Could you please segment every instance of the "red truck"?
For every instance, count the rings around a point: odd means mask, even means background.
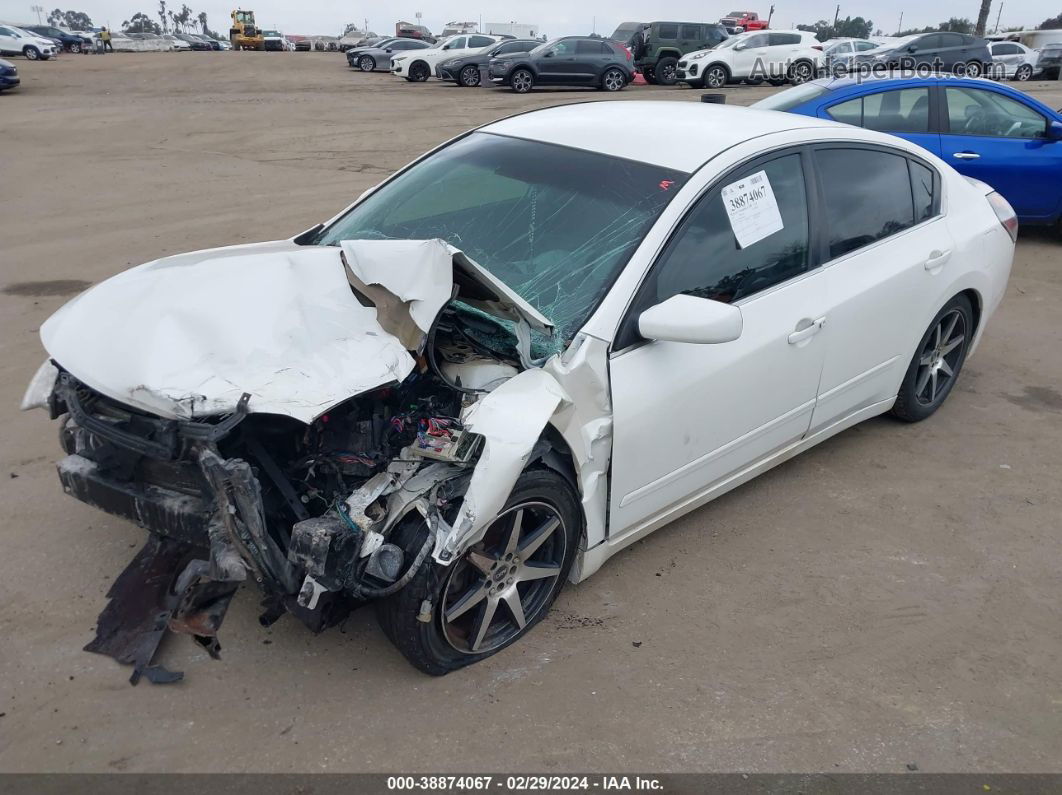
[[[736,33],[757,30],[763,30],[768,28],[768,21],[760,19],[756,12],[746,11],[734,11],[721,19],[720,22],[730,32]]]

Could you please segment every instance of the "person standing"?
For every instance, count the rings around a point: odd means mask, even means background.
[[[104,52],[108,51],[114,52],[111,40],[111,33],[106,27],[102,27],[100,35],[101,41],[103,42]]]

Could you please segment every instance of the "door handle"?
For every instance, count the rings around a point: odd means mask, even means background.
[[[795,331],[787,336],[788,344],[795,345],[809,339],[820,331],[826,322],[826,317],[824,316],[816,320],[805,318],[798,323]]]
[[[953,154],[953,158],[963,160],[970,160],[979,159],[980,155],[976,153],[972,152],[958,152]]]
[[[925,270],[932,272],[938,271],[947,262],[951,255],[951,250],[942,251],[938,250],[933,250],[924,264]]]

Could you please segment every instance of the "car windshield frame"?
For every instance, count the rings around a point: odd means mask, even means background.
[[[475,130],[404,168],[300,243],[333,246],[347,239],[441,239],[460,250],[545,316],[557,327],[552,341],[543,347],[543,339],[537,339],[539,352],[557,352],[585,325],[644,239],[690,175],[676,169],[581,148]],[[440,196],[435,205],[422,197],[433,190]],[[482,195],[494,193],[497,199],[482,201]],[[571,217],[580,218],[582,225],[569,223]],[[418,216],[417,203],[428,205]]]

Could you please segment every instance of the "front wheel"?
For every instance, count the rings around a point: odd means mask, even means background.
[[[372,72],[376,66],[375,60],[370,55],[362,55],[357,62],[358,68],[363,72]]]
[[[902,383],[892,411],[893,415],[906,422],[916,422],[927,418],[941,406],[953,387],[964,363],[973,331],[973,311],[969,299],[962,294],[952,299],[936,316],[921,340]]]
[[[34,61],[40,59],[41,55],[40,51],[36,48],[31,46],[27,46],[23,51],[24,56],[27,60]]]
[[[458,81],[459,85],[466,87],[476,87],[480,85],[480,68],[476,65],[468,65],[461,70]]]
[[[659,60],[654,69],[654,73],[659,84],[670,86],[675,84],[677,80],[678,60],[673,57],[666,57]]]
[[[527,93],[531,91],[534,85],[534,78],[530,71],[526,69],[517,69],[510,77],[510,86],[514,92],[521,94]]]
[[[408,73],[409,75],[407,79],[413,82],[422,82],[427,81],[430,76],[430,69],[424,62],[417,62],[410,65]]]
[[[504,508],[488,527],[484,537],[448,568],[427,561],[405,588],[377,603],[377,615],[383,631],[411,664],[428,674],[441,675],[489,657],[524,636],[548,611],[564,583],[573,562],[582,527],[579,502],[566,478],[550,470],[532,469],[521,474]],[[428,531],[419,515],[400,525],[392,541],[407,550],[420,549]]]
[[[626,84],[626,79],[624,74],[618,69],[609,69],[603,74],[601,86],[605,91],[614,92],[622,90]]]
[[[728,76],[725,68],[719,65],[714,65],[707,68],[704,73],[704,82],[706,87],[714,89],[723,88],[726,84]]]
[[[1014,80],[1023,82],[1027,81],[1032,77],[1033,70],[1030,64],[1024,64],[1015,71]]]

